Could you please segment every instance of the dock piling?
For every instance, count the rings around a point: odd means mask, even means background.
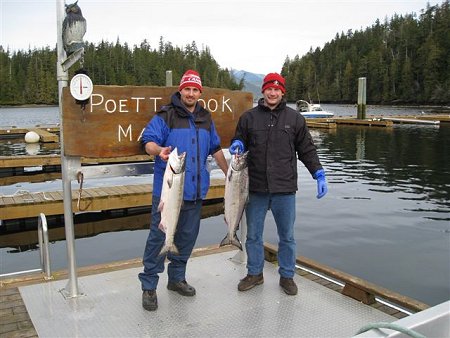
[[[172,72],[171,70],[167,70],[166,73],[166,86],[169,87],[173,86],[172,76]]]
[[[357,119],[365,119],[366,117],[366,78],[361,76],[358,80],[358,91],[357,112]]]

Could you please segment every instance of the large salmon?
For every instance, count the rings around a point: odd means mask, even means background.
[[[227,172],[225,184],[224,209],[224,214],[225,222],[228,227],[228,232],[224,239],[221,241],[220,246],[231,244],[242,250],[242,246],[240,241],[236,234],[238,228],[248,199],[248,179],[248,170],[247,159],[248,151],[241,155],[232,155],[231,161]]]
[[[163,255],[171,252],[175,254],[179,254],[178,250],[174,243],[174,237],[177,227],[179,215],[183,200],[183,196],[185,172],[185,161],[186,153],[184,152],[180,155],[179,155],[176,147],[170,154],[167,163],[163,179],[163,184],[160,202],[158,206],[158,210],[161,214],[161,220],[159,225],[159,229],[165,232],[166,236],[164,245],[159,254]]]

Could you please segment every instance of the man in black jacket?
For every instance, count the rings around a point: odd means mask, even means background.
[[[264,222],[267,210],[271,210],[276,223],[279,238],[278,259],[280,279],[280,285],[287,295],[296,295],[298,290],[293,278],[295,273],[296,249],[296,244],[294,236],[295,208],[295,195],[298,188],[297,183],[297,158],[302,162],[317,182],[318,193],[317,198],[323,197],[327,192],[327,187],[324,170],[320,162],[312,139],[303,116],[292,108],[287,107],[286,101],[283,97],[285,93],[285,79],[277,73],[270,73],[265,76],[262,87],[263,98],[260,99],[257,106],[245,112],[240,118],[230,148],[230,153],[237,156],[248,149],[249,195],[249,201],[246,208],[247,228],[246,248],[247,254],[247,276],[241,280],[238,286],[238,291],[246,291],[264,282],[263,275],[264,258],[263,237]]]

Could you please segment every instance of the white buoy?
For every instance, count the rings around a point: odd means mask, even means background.
[[[28,143],[35,143],[39,142],[40,137],[39,136],[36,132],[32,131],[30,131],[25,134],[25,142]]]

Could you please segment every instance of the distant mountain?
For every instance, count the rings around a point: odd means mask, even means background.
[[[254,100],[256,100],[262,96],[261,91],[261,87],[263,79],[265,75],[263,74],[257,74],[249,72],[242,70],[237,71],[236,69],[231,71],[233,78],[238,82],[244,77],[244,86],[243,90],[253,93]]]

